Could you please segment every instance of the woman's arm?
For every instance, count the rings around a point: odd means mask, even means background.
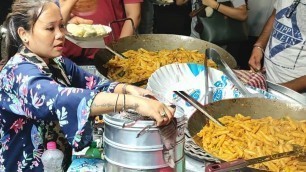
[[[95,116],[107,113],[123,111],[125,109],[131,109],[144,116],[146,116],[156,120],[157,127],[158,126],[164,125],[168,124],[173,117],[174,113],[174,109],[158,101],[144,97],[137,96],[126,94],[118,94],[101,92],[96,95],[90,108],[90,116]],[[162,116],[162,114],[166,114],[166,118]]]
[[[202,0],[202,2],[203,4],[212,8],[231,18],[242,21],[244,21],[246,20],[248,15],[247,11],[247,7],[246,5],[242,5],[238,7],[234,8],[235,7],[230,7],[223,5],[219,3],[214,0]]]
[[[126,18],[131,18],[133,20],[135,28],[138,28],[141,18],[141,3],[132,3],[130,4],[126,4],[124,5],[126,14]],[[131,23],[128,19],[124,24],[120,35],[120,38],[133,35],[134,31],[132,27]]]
[[[72,10],[74,6],[77,2],[79,0],[60,0],[61,12],[63,19],[64,23],[82,24],[93,24],[93,21],[91,20],[86,19],[76,16],[72,15]]]
[[[176,5],[180,6],[185,4],[190,0],[176,0],[175,3],[176,1]]]

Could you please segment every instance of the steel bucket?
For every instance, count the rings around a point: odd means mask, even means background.
[[[104,148],[105,157],[108,162],[107,166],[108,170],[116,169],[120,171],[142,170],[143,171],[174,171],[174,169],[170,168],[163,158],[163,150],[164,148],[161,137],[159,133],[159,129],[156,127],[152,127],[144,134],[136,139],[137,134],[145,127],[154,123],[152,120],[139,120],[131,126],[122,127],[127,121],[122,119],[114,118],[108,115],[104,116],[105,125],[105,129],[103,137],[104,144]],[[184,115],[178,116],[176,111],[177,126],[177,130],[176,145],[174,149],[175,163],[176,167],[181,169],[184,167],[178,167],[185,164],[181,162],[184,157],[184,132],[186,121]]]

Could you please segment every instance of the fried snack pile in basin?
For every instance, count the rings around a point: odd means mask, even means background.
[[[136,51],[135,50],[131,50],[121,53],[128,59],[123,59],[116,56],[109,61],[106,65],[108,69],[108,77],[114,80],[121,82],[129,83],[133,83],[148,79],[154,71],[155,72],[159,68],[165,65],[177,62],[180,63],[186,63],[190,62],[193,63],[204,64],[205,55],[196,50],[186,50],[182,48],[171,50],[149,51],[141,48]],[[208,59],[208,67],[216,67],[216,65],[212,60]]]
[[[209,124],[204,126],[202,130],[196,135],[202,138],[202,141],[204,150],[216,157],[226,161],[236,160],[237,158],[250,159],[268,155],[290,151],[292,150],[292,144],[296,144],[302,146],[306,146],[306,121],[295,121],[288,117],[278,119],[274,119],[271,117],[267,117],[259,119],[252,119],[248,116],[246,117],[240,114],[234,116],[225,116],[218,119],[226,126],[220,126],[209,120]],[[252,168],[262,169],[261,170],[293,172],[306,171],[306,162],[303,162],[294,157],[289,157],[253,165]]]

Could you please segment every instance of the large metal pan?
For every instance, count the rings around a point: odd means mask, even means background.
[[[234,115],[239,113],[246,116],[250,116],[255,119],[270,116],[276,119],[286,116],[288,116],[296,120],[306,120],[306,107],[298,104],[292,104],[277,100],[273,100],[256,98],[240,98],[238,99],[225,99],[220,101],[205,105],[205,108],[208,113],[216,118],[219,118],[226,115],[234,116]],[[201,147],[201,144],[199,138],[195,137],[198,132],[208,123],[208,120],[201,112],[197,111],[188,119],[187,130],[194,139],[193,139],[198,146]],[[251,168],[247,168],[243,171],[260,171],[255,169]],[[218,159],[217,157],[214,158]]]
[[[108,45],[109,47],[119,53],[122,53],[128,50],[138,50],[139,48],[143,48],[150,51],[158,51],[164,49],[171,49],[184,48],[190,50],[198,50],[204,54],[206,48],[213,48],[217,50],[220,54],[222,59],[224,59],[228,65],[232,68],[236,68],[237,64],[233,56],[220,47],[214,44],[198,39],[191,37],[178,35],[164,34],[143,34],[139,35],[131,36],[119,39],[119,40]],[[114,55],[106,49],[100,49],[98,53],[95,56],[95,65],[99,72],[106,77],[107,69],[103,67],[103,64],[106,64]]]

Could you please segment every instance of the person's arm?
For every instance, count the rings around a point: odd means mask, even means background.
[[[93,21],[91,20],[86,19],[76,16],[72,15],[72,13],[71,13],[74,6],[78,0],[60,0],[61,12],[63,19],[64,23],[83,24],[93,24]]]
[[[261,59],[262,61],[264,51],[266,47],[271,33],[273,28],[273,25],[275,17],[275,12],[276,14],[275,8],[267,21],[258,39],[254,45],[254,47],[249,61],[249,65],[252,70],[256,71],[260,71],[262,67],[261,64]]]
[[[214,0],[202,0],[202,3],[207,6],[212,8],[229,17],[240,21],[244,21],[246,20],[248,16],[247,9],[246,5],[242,5],[238,7],[234,8],[235,7],[230,7],[223,5],[219,3]]]
[[[153,118],[157,120],[157,125],[167,124],[172,117],[173,112],[166,106],[160,102],[150,99],[144,97],[142,96],[149,95],[153,96],[152,92],[148,90],[134,86],[126,84],[116,82],[112,82],[106,78],[100,78],[94,75],[83,70],[70,60],[66,58],[58,59],[65,71],[71,78],[71,86],[75,88],[83,89],[88,90],[92,90],[98,92],[94,99],[92,104],[90,108],[90,113],[89,115],[93,117],[102,114],[113,112],[117,112],[124,109],[132,109],[143,115],[148,116]],[[160,115],[161,112],[162,114],[164,109],[168,117],[167,120],[163,119]]]
[[[185,4],[190,0],[176,0],[175,3],[176,1],[176,5],[180,6]]]
[[[66,23],[70,20],[71,16],[71,12],[74,6],[78,0],[60,0],[60,4],[61,8],[60,8],[64,23]]]
[[[254,45],[256,46],[260,46],[261,48],[265,49],[269,39],[271,33],[273,28],[273,24],[275,19],[275,13],[276,13],[275,9],[274,9],[271,15],[267,21],[258,39]]]
[[[126,4],[124,5],[126,14],[126,18],[131,18],[133,21],[136,29],[137,28],[138,28],[141,18],[141,3],[133,3],[129,4]],[[120,38],[133,35],[134,31],[132,27],[131,23],[128,19],[124,24],[120,35]]]
[[[306,92],[306,75],[301,77],[300,77],[285,83],[281,83],[281,85],[282,85],[289,88],[293,90],[301,93]]]

